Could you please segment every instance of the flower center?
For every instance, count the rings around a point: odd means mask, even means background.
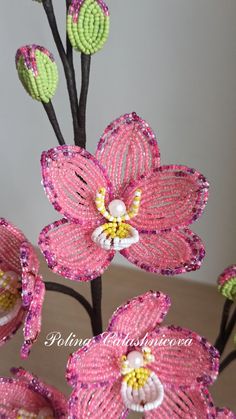
[[[16,317],[20,309],[22,304],[20,290],[20,281],[18,276],[15,272],[11,271],[4,272],[0,269],[0,326],[3,326],[9,322]]]
[[[101,188],[97,193],[95,203],[98,210],[108,222],[95,229],[92,235],[92,240],[106,250],[114,249],[118,251],[128,247],[133,244],[139,241],[139,232],[129,224],[125,222],[128,221],[138,214],[141,200],[141,190],[137,189],[130,208],[127,210],[124,202],[119,199],[115,199],[110,202],[107,210],[105,206],[105,198],[106,192],[105,188]]]
[[[121,367],[121,373],[124,377],[122,381],[121,390],[122,399],[126,407],[134,411],[141,412],[148,411],[158,407],[163,402],[164,394],[164,389],[162,383],[153,371],[146,367],[146,365],[154,361],[154,357],[151,352],[150,348],[143,348],[142,353],[138,351],[132,351],[126,356],[122,356]]]
[[[40,409],[39,413],[38,414],[30,412],[24,409],[20,409],[18,410],[16,419],[31,419],[29,418],[36,419],[53,419],[54,417],[53,413],[51,409],[47,407]]]

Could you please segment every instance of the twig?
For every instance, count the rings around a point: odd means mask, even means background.
[[[93,309],[91,305],[84,296],[83,296],[79,293],[73,289],[62,284],[60,284],[53,282],[45,282],[45,284],[46,290],[51,291],[59,292],[66,295],[70,296],[76,299],[84,308],[87,312],[90,318],[92,324],[93,310]]]
[[[52,126],[58,141],[60,145],[66,144],[65,143],[65,141],[61,132],[59,124],[55,113],[54,108],[50,100],[48,103],[46,103],[42,102],[44,108],[47,114],[49,120]]]
[[[72,117],[73,121],[74,137],[75,142],[78,141],[79,131],[79,126],[77,117],[78,113],[78,102],[76,85],[75,78],[75,74],[73,70],[73,66],[70,65],[69,61],[62,42],[58,29],[53,7],[52,0],[43,0],[43,6],[46,13],[56,46],[62,62],[65,74],[70,102]]]
[[[236,323],[236,309],[235,309],[230,320],[229,320],[224,332],[219,341],[215,347],[220,351],[218,352],[222,355],[229,339],[234,328]]]
[[[91,59],[91,55],[86,55],[82,53],[81,54],[81,90],[79,103],[78,116],[80,134],[79,135],[79,140],[76,144],[84,149],[86,145],[86,113],[87,99],[89,83],[90,71]]]
[[[225,331],[227,325],[231,307],[232,307],[233,303],[234,302],[226,298],[226,300],[223,307],[221,321],[220,330],[217,338],[214,345],[220,352],[221,354],[222,352],[222,348],[224,347]]]
[[[236,350],[232,350],[234,351],[230,352],[222,362],[222,363],[220,364],[219,373],[222,373],[224,370],[225,369],[229,366],[229,364],[235,360],[236,360]]]
[[[93,306],[92,327],[94,336],[95,335],[101,334],[103,329],[102,324],[102,315],[101,313],[102,309],[101,305],[102,295],[102,279],[103,278],[99,277],[91,281],[91,293]]]

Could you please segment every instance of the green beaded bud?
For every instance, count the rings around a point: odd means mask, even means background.
[[[109,35],[109,13],[108,8],[102,0],[72,0],[71,5],[69,8],[67,18],[67,33],[72,46],[77,50],[85,54],[90,55],[95,53],[103,47]]]
[[[228,299],[233,300],[235,300],[236,296],[236,265],[232,265],[225,269],[218,279],[218,288],[221,294]]]
[[[43,47],[32,45],[28,45],[18,49],[16,56],[16,66],[19,78],[28,94],[34,99],[46,103],[50,101],[54,95],[58,84],[58,72],[56,64],[52,55],[48,50]]]

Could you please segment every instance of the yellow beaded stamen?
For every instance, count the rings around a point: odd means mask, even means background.
[[[4,271],[0,270],[0,311],[4,312],[5,311],[11,310],[15,305],[17,300],[20,296],[20,295],[17,282],[14,280],[12,281],[11,275],[3,272]]]
[[[142,348],[142,353],[139,354],[142,355],[143,359],[143,363],[141,367],[137,368],[133,368],[128,359],[126,355],[121,356],[121,373],[124,377],[123,379],[127,384],[130,388],[131,387],[136,390],[143,387],[147,381],[150,376],[151,372],[148,368],[144,367],[148,364],[154,361],[154,357],[152,353],[151,354],[151,349],[147,347],[143,347],[145,348]]]
[[[142,351],[138,350],[134,350],[125,355],[122,356],[120,363],[120,370],[123,377],[121,387],[121,397],[126,407],[131,410],[138,412],[144,412],[155,409],[163,402],[164,396],[164,387],[154,371],[153,371],[145,366],[155,360],[150,348],[143,346]]]
[[[127,374],[125,376],[123,380],[127,383],[127,385],[135,390],[137,390],[141,388],[145,385],[147,381],[150,376],[151,372],[149,369],[140,367],[142,368],[138,368]]]
[[[137,189],[130,209],[127,212],[125,204],[122,200],[116,199],[110,202],[108,211],[105,205],[106,188],[100,188],[96,194],[95,204],[97,209],[108,222],[96,228],[92,234],[92,240],[104,249],[107,250],[111,250],[120,251],[139,241],[139,234],[137,230],[126,222],[136,215],[138,214],[141,200],[141,190]]]
[[[141,193],[142,193],[140,189],[137,189],[135,192],[135,196],[134,198],[131,206],[127,213],[130,219],[134,217],[138,214],[140,206],[141,200]]]
[[[106,189],[104,188],[100,188],[96,195],[95,203],[98,210],[108,221],[116,223],[117,222],[127,221],[132,218],[136,216],[138,214],[141,202],[141,195],[142,193],[140,188],[135,191],[135,195],[130,208],[127,212],[127,213],[120,217],[120,219],[117,217],[113,217],[107,210],[105,206],[105,201]]]
[[[16,419],[27,419],[29,418],[33,419],[37,418],[37,414],[29,412],[28,411],[24,409],[20,409],[17,413],[17,415]]]

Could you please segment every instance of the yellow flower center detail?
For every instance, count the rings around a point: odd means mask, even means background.
[[[95,230],[92,235],[92,240],[101,247],[107,250],[113,249],[118,251],[127,248],[132,244],[139,242],[139,235],[137,230],[125,221],[128,221],[137,215],[139,211],[141,200],[141,189],[136,189],[133,200],[130,207],[127,211],[123,200],[116,199],[110,202],[107,210],[105,206],[105,198],[106,192],[105,188],[101,188],[96,195],[95,204],[98,210],[108,222],[97,228]]]
[[[151,373],[151,372],[149,369],[145,368],[139,368],[135,369],[131,372],[125,375],[124,379],[123,379],[127,384],[127,385],[135,390],[137,390],[143,387],[146,383]]]
[[[127,356],[125,354],[121,360],[121,373],[123,376],[121,387],[121,396],[126,407],[131,410],[138,412],[143,412],[155,409],[157,407],[163,402],[164,396],[164,388],[161,382],[155,373],[150,369],[145,367],[146,365],[155,361],[155,359],[151,352],[150,348],[143,347],[142,352],[136,350],[129,352]]]
[[[10,271],[6,272],[0,270],[0,326],[4,325],[13,319],[17,314],[21,306],[20,283],[18,275],[14,272]]]

